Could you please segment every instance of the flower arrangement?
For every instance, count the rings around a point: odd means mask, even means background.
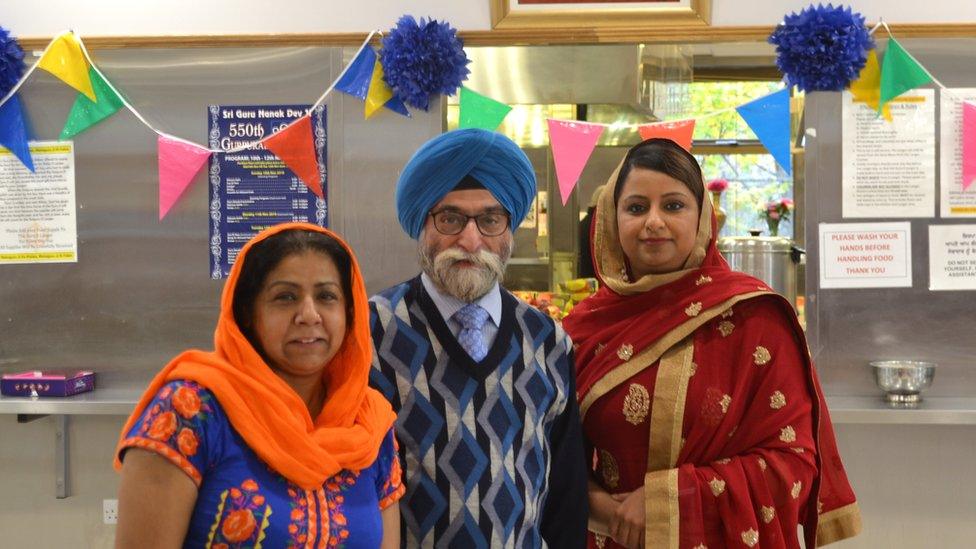
[[[721,205],[721,194],[729,188],[729,183],[726,179],[720,178],[709,181],[706,185],[706,190],[711,194],[713,211],[716,219],[716,229],[719,233],[724,226],[727,219],[727,214]]]
[[[765,219],[771,236],[778,236],[778,230],[780,222],[789,219],[794,207],[794,203],[792,199],[788,198],[781,198],[772,200],[765,204],[760,213],[760,217]]]
[[[794,13],[785,16],[784,20],[768,38],[768,42],[776,46],[778,67],[785,76],[788,85],[795,85],[803,91],[839,91],[845,89],[858,75],[866,63],[867,52],[875,47],[873,39],[865,27],[865,19],[860,13],[852,12],[850,7],[821,5],[809,6],[798,14]]]
[[[729,183],[728,181],[724,179],[719,178],[710,181],[706,184],[706,188],[709,192],[716,193],[721,193],[728,189]]]

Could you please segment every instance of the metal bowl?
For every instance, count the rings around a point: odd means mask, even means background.
[[[876,361],[870,362],[877,384],[885,393],[884,399],[888,402],[894,404],[916,404],[922,400],[920,395],[921,391],[929,387],[933,381],[936,365],[935,363],[929,362],[902,360],[892,360],[888,361]]]

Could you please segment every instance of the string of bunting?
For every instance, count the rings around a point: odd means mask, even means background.
[[[856,102],[864,103],[891,122],[890,103],[908,91],[932,83],[962,104],[963,190],[976,182],[976,105],[952,93],[899,44],[883,20],[868,31],[863,16],[847,7],[814,5],[787,16],[768,39],[777,49],[777,65],[783,73],[786,87],[746,103],[687,119],[634,125],[643,139],[658,137],[670,138],[690,151],[696,121],[735,110],[787,174],[791,174],[789,91],[793,85],[803,91],[850,91]],[[0,146],[9,149],[30,172],[34,169],[29,147],[28,124],[17,92],[37,68],[47,71],[78,92],[59,138],[71,139],[125,108],[158,136],[160,220],[174,206],[211,154],[232,153],[256,147],[268,148],[315,194],[323,198],[309,114],[295,120],[277,132],[227,150],[213,149],[161,131],[147,121],[95,64],[81,39],[69,30],[49,42],[37,62],[25,71],[22,48],[0,27]],[[454,28],[444,22],[403,16],[383,39],[379,53],[370,44],[378,31],[371,31],[349,63],[313,105],[312,110],[322,105],[334,89],[363,100],[367,120],[384,108],[409,118],[408,106],[427,111],[432,94],[452,94],[460,88],[459,126],[495,130],[513,108],[461,85],[468,75],[468,60]],[[561,200],[565,206],[606,125],[572,120],[548,119],[548,127]],[[883,26],[888,36],[888,47],[880,64],[872,35]]]
[[[0,32],[0,144],[12,152],[29,171],[34,171],[24,110],[17,93],[37,68],[43,69],[76,90],[78,94],[59,137],[64,140],[74,137],[114,114],[124,107],[157,136],[159,168],[159,219],[163,218],[184,193],[192,180],[212,154],[233,153],[262,146],[273,153],[317,196],[324,198],[315,151],[310,113],[322,105],[334,89],[364,100],[364,116],[371,119],[382,107],[410,118],[407,105],[427,111],[431,95],[442,93],[453,94],[467,75],[469,63],[455,29],[447,23],[404,15],[382,40],[383,47],[378,54],[370,44],[379,31],[370,32],[349,63],[315,102],[306,114],[273,133],[226,150],[210,148],[157,129],[134,107],[95,64],[81,38],[70,30],[60,34],[46,46],[37,62],[24,71],[23,51],[4,29]]]
[[[786,87],[738,106],[715,111],[693,118],[662,122],[613,126],[636,128],[643,139],[657,137],[668,138],[690,151],[695,122],[735,110],[787,174],[792,174],[789,101],[789,89],[794,86],[803,91],[851,91],[855,102],[864,103],[891,122],[890,103],[906,92],[932,82],[949,96],[963,102],[963,190],[976,182],[976,105],[957,97],[940,82],[898,43],[884,20],[867,30],[864,17],[849,7],[814,5],[786,16],[768,40],[777,46],[777,65],[783,73]],[[601,135],[609,125],[575,120],[548,119],[547,123],[561,200],[566,204]],[[495,130],[511,108],[465,88],[461,89],[459,127],[480,127]],[[883,64],[879,63],[872,35],[882,26],[889,37]]]

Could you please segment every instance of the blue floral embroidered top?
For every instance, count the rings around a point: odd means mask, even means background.
[[[345,470],[332,477],[318,490],[304,490],[269,468],[251,449],[230,423],[214,395],[202,386],[190,381],[173,381],[163,386],[127,435],[124,447],[138,447],[157,453],[179,467],[198,485],[198,495],[183,547],[203,547],[225,549],[242,547],[379,548],[383,535],[380,511],[400,499],[404,492],[396,446],[392,431],[383,442],[376,460],[370,467],[358,472]],[[323,524],[328,524],[328,532],[323,532]]]

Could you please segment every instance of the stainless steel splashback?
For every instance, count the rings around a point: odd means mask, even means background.
[[[75,138],[77,215],[79,259],[76,264],[0,265],[0,371],[52,368],[93,368],[103,382],[129,374],[145,378],[177,353],[189,347],[211,348],[222,282],[209,279],[207,170],[203,170],[167,217],[159,222],[156,136],[124,110]],[[351,58],[355,48],[216,48],[96,50],[95,61],[148,119],[164,132],[206,143],[208,104],[272,104],[313,102]],[[434,102],[429,113],[415,111],[410,119],[385,111],[364,122],[362,101],[335,92],[328,100],[328,194],[331,226],[343,234],[357,253],[371,293],[417,273],[415,244],[403,234],[396,220],[393,196],[397,173],[420,144],[442,131],[441,101]],[[76,93],[47,74],[37,70],[21,93],[34,136],[43,140],[57,137]]]
[[[639,66],[641,61],[640,45],[599,45],[480,47],[466,49],[471,62],[469,67],[472,72],[465,85],[500,102],[511,104],[597,104],[605,103],[636,104],[640,98]]]

